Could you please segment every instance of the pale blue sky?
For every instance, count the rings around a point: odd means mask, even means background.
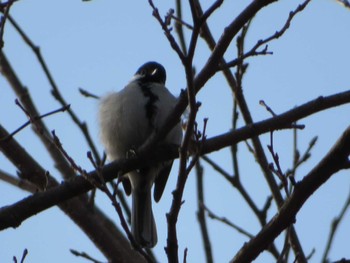
[[[92,135],[102,153],[98,138],[97,116],[97,102],[81,96],[77,89],[81,87],[100,95],[112,90],[119,90],[128,82],[138,67],[146,61],[154,60],[163,64],[167,71],[167,87],[176,95],[186,85],[181,63],[170,47],[152,13],[147,1],[89,1],[56,1],[28,0],[15,2],[11,10],[12,15],[34,42],[41,47],[42,53],[63,95],[81,119],[87,121]],[[275,53],[271,56],[266,56],[249,59],[250,65],[244,80],[244,91],[254,119],[261,120],[271,116],[258,103],[262,98],[278,114],[319,96],[332,94],[350,89],[349,55],[350,39],[350,12],[332,0],[314,0],[306,9],[294,19],[288,32],[280,39],[269,44],[269,50]],[[0,262],[11,262],[14,255],[20,257],[24,248],[30,250],[26,262],[87,262],[70,254],[70,248],[86,252],[100,260],[105,259],[83,233],[58,208],[52,208],[26,221],[16,230],[11,229],[0,232]],[[310,262],[319,262],[324,248],[331,220],[339,211],[349,191],[349,177],[347,171],[336,175],[311,198],[302,209],[297,218],[296,227],[306,254],[317,249]],[[4,38],[6,54],[24,85],[28,87],[41,114],[59,108],[58,103],[50,96],[50,87],[33,54],[14,31],[11,25],[7,24]],[[349,106],[342,106],[300,121],[307,126],[300,134],[299,144],[301,151],[305,150],[312,137],[318,135],[319,139],[309,162],[300,169],[297,179],[301,178],[318,162],[349,124]],[[209,208],[255,234],[260,229],[257,221],[238,194],[228,186],[224,180],[207,166],[205,172],[206,201]],[[216,75],[199,93],[198,100],[202,102],[198,119],[200,127],[204,117],[208,117],[207,137],[211,137],[227,131],[231,124],[232,97],[222,75]],[[184,194],[184,203],[179,218],[179,250],[182,257],[184,248],[188,248],[188,262],[204,262],[204,256],[199,228],[196,219],[196,198],[195,177],[190,175]],[[290,11],[302,2],[284,0],[265,8],[253,21],[246,45],[247,49],[255,44],[257,40],[267,37],[282,27]],[[48,127],[55,130],[65,148],[76,161],[87,170],[93,169],[85,155],[89,149],[79,132],[66,114],[58,114],[45,119]],[[247,239],[221,223],[207,219],[216,262],[228,262]],[[243,182],[260,207],[264,204],[267,191],[267,186],[253,158],[242,142],[239,146],[240,153],[240,169]],[[10,132],[26,121],[26,117],[14,103],[15,96],[4,79],[0,77],[0,121]],[[165,262],[166,226],[165,213],[169,211],[171,192],[175,187],[177,164],[176,162],[162,201],[153,206],[159,234],[159,241],[155,251],[160,262]],[[29,127],[16,135],[16,139],[53,175],[58,175],[47,154]],[[215,37],[219,37],[224,27],[246,5],[245,1],[233,1],[227,0],[209,21]],[[286,170],[292,164],[292,131],[275,132],[275,147],[280,156],[282,168]],[[343,220],[330,255],[331,259],[350,258],[349,246],[350,220]],[[12,204],[29,194],[0,182],[1,206]],[[229,172],[233,172],[228,149],[211,154],[213,158]],[[103,194],[97,193],[97,201],[106,213],[118,223],[118,218],[109,201]],[[199,41],[195,64],[199,70],[210,53],[205,44]],[[175,4],[171,1],[157,1],[163,15]],[[0,155],[1,169],[15,173],[15,169]],[[235,42],[226,54],[226,59],[235,58]],[[272,258],[265,253],[255,262],[271,262]],[[269,143],[266,134],[262,139],[264,147]]]

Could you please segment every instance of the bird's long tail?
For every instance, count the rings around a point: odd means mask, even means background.
[[[152,210],[151,189],[133,189],[132,194],[132,213],[131,230],[134,238],[137,243],[141,246],[150,248],[155,246],[157,242],[157,232]]]

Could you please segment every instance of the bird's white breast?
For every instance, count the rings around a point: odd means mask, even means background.
[[[159,84],[152,83],[151,88],[152,93],[158,97],[158,100],[154,101],[155,110],[151,126],[146,114],[146,105],[149,100],[142,91],[137,82],[130,82],[124,89],[118,92],[109,94],[101,100],[99,112],[99,118],[101,130],[101,139],[106,148],[107,156],[112,160],[125,157],[128,150],[132,149],[136,149],[141,146],[153,131],[160,128],[175,105],[177,100],[165,87]],[[179,144],[179,137],[181,140],[181,129],[178,124],[169,134],[164,141],[164,143],[172,143]]]

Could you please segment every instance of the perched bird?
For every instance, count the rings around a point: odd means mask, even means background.
[[[166,77],[166,72],[163,66],[156,62],[148,62],[141,66],[137,71],[132,79],[121,91],[110,94],[102,98],[99,109],[100,135],[108,157],[111,161],[121,158],[128,158],[128,156],[137,154],[137,150],[147,139],[153,132],[161,128],[165,121],[177,102],[177,98],[172,95],[165,87]],[[157,232],[152,210],[151,189],[154,182],[154,198],[157,203],[160,200],[172,166],[172,161],[167,161],[150,166],[146,166],[126,174],[123,184],[127,194],[132,194],[132,209],[131,230],[135,240],[141,247],[154,247],[157,242]],[[182,138],[182,130],[179,122],[159,144],[167,144],[180,145]]]

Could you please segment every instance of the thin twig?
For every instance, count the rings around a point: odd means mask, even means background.
[[[323,254],[321,263],[322,262],[325,263],[329,262],[328,258],[329,252],[331,248],[335,235],[338,229],[339,225],[342,221],[344,219],[345,215],[348,210],[350,206],[350,190],[347,198],[338,216],[334,218],[331,224],[331,226],[327,242],[326,247]]]
[[[240,180],[240,174],[238,156],[238,145],[236,144],[232,144],[231,148],[230,146],[232,160],[233,170],[234,176],[238,179],[236,180]],[[236,130],[239,117],[238,109],[236,100],[233,97],[233,103],[232,122],[232,130]]]
[[[170,14],[171,18],[176,21],[175,22],[175,23],[180,25],[183,26],[184,26],[188,29],[193,30],[193,26],[183,20],[182,20],[181,16],[175,16],[174,14]],[[179,11],[176,12],[179,14]]]
[[[85,252],[78,252],[77,250],[71,249],[70,248],[70,252],[74,255],[78,257],[81,257],[88,260],[89,261],[93,262],[94,263],[102,263],[102,261],[97,260],[93,258]]]
[[[275,117],[276,116],[277,116],[275,112],[266,104],[264,100],[260,100],[259,103],[261,105],[264,107],[265,107],[266,110],[270,113],[271,113],[271,115]]]
[[[241,63],[246,59],[252,57],[264,55],[273,55],[273,52],[269,51],[268,50],[268,45],[267,45],[261,50],[257,50],[260,46],[261,45],[257,45],[257,47],[255,46],[250,50],[247,52],[246,52],[237,58],[231,61],[226,63],[222,63],[218,69],[218,70],[222,70],[235,67]]]
[[[343,133],[331,149],[322,159],[295,187],[293,192],[288,199],[282,206],[278,212],[270,221],[255,237],[245,244],[231,261],[236,263],[245,262],[251,262],[266,248],[266,244],[270,244],[282,231],[293,224],[297,213],[314,192],[318,189],[336,173],[343,169],[349,169],[350,162],[348,158],[350,151],[350,125]],[[298,261],[303,260],[297,252]]]
[[[231,182],[233,178],[234,177],[227,172],[221,167],[207,156],[208,155],[204,155],[200,157],[202,159],[212,166],[212,168],[221,174],[227,181]]]
[[[288,228],[285,232],[285,236],[283,248],[278,259],[277,259],[276,263],[280,263],[287,262],[290,249],[291,248],[289,242],[290,228]]]
[[[252,12],[249,16],[245,16],[247,10],[255,10],[255,4],[269,5],[273,1],[253,1],[232,23],[227,26],[218,43],[216,43],[207,25],[205,24],[201,31],[201,35],[205,40],[212,51],[212,55],[206,65],[205,69],[209,68],[210,62],[217,61],[222,65],[226,64],[223,55],[232,39],[245,24],[255,16],[256,12]],[[278,207],[281,207],[283,203],[283,199],[278,186],[269,168],[269,165],[263,148],[260,139],[257,137],[253,137],[252,140],[253,143],[255,156],[261,168],[270,188]],[[242,113],[243,118],[246,124],[252,124],[253,120],[243,93],[229,69],[223,67],[223,72],[235,96],[237,102]],[[301,262],[306,262],[301,246],[294,228],[291,229],[291,238],[294,244],[293,249],[296,254],[300,254]],[[210,72],[208,69],[208,72],[203,69],[197,76],[198,79],[204,71],[208,76]],[[306,0],[305,5],[310,2]],[[199,6],[200,6],[199,2],[197,1]],[[243,16],[246,19],[242,19]]]
[[[224,1],[222,0],[217,0],[201,15],[200,19],[202,20],[200,22],[201,24],[206,23],[207,19],[221,6]],[[198,11],[198,6],[196,6],[196,7]]]
[[[231,184],[235,187],[242,196],[253,211],[259,219],[261,225],[265,225],[266,221],[266,215],[262,215],[261,211],[258,208],[255,203],[251,198],[250,196],[243,187],[240,181],[236,176],[232,176],[229,174],[222,168],[216,163],[210,159],[207,155],[204,155],[200,157],[209,164],[215,170],[220,174]]]
[[[201,135],[196,131],[192,131],[195,126],[195,119],[197,111],[193,111],[189,118],[189,123],[186,128],[185,138],[182,143],[181,147],[179,151],[179,174],[176,186],[176,188],[173,192],[173,200],[170,209],[169,213],[167,213],[168,233],[167,245],[165,249],[168,257],[169,262],[178,263],[178,250],[177,229],[177,225],[178,218],[182,203],[183,203],[182,198],[187,180],[190,172],[197,162],[201,153],[202,146],[206,139],[206,127],[207,121],[205,118],[203,129]],[[196,145],[197,146],[195,154],[192,157],[191,162],[187,166],[187,159],[190,140],[192,137],[192,133],[197,140]]]
[[[197,188],[197,209],[198,209],[197,213],[197,217],[200,227],[202,236],[203,244],[204,249],[206,257],[206,262],[211,263],[215,261],[213,261],[212,248],[209,236],[205,214],[204,205],[204,189],[203,176],[204,174],[203,167],[200,163],[200,161],[199,160],[196,164],[196,168]]]
[[[152,0],[148,0],[149,4],[151,7],[153,11],[153,15],[157,20],[161,26],[170,44],[173,49],[177,54],[182,62],[184,63],[185,59],[185,55],[184,54],[181,50],[171,33],[171,28],[169,28],[167,24],[161,17],[159,13],[159,11],[154,4]]]
[[[28,254],[28,249],[24,249],[21,260],[20,262],[23,263],[25,259]]]
[[[288,182],[286,177],[281,168],[280,162],[279,160],[279,156],[277,152],[275,152],[274,147],[273,135],[273,131],[271,132],[270,133],[270,145],[267,146],[268,149],[271,154],[275,165],[276,165],[277,169],[276,169],[272,163],[269,166],[272,172],[277,175],[277,176],[280,180],[283,186],[287,196],[289,196],[288,186]]]
[[[207,207],[203,205],[205,210],[208,212],[208,216],[213,219],[217,220],[231,227],[237,231],[238,232],[242,234],[250,239],[254,237],[254,235],[248,232],[242,228],[228,220],[228,219],[224,217],[220,217],[218,216],[214,213]]]
[[[67,111],[65,110],[69,109],[70,105],[66,105],[56,110],[54,110],[52,111],[39,116],[32,116],[28,115],[28,113],[20,103],[16,98],[16,104],[22,108],[29,118],[29,120],[23,124],[11,133],[8,137],[4,138],[0,138],[0,140],[6,140],[11,138],[16,134],[26,127],[31,124],[35,124],[36,120],[42,119],[46,117],[57,113]]]
[[[235,67],[240,60],[253,56],[260,55],[272,54],[272,52],[268,52],[268,47],[266,44],[271,41],[280,38],[287,30],[290,26],[293,19],[296,15],[304,10],[311,1],[312,0],[306,0],[301,4],[294,10],[290,12],[288,17],[285,23],[280,30],[276,31],[275,33],[268,37],[262,40],[260,40],[246,53],[241,57],[239,57],[239,58],[226,63],[227,64],[223,64],[222,68]],[[265,46],[262,51],[257,51],[260,47],[264,46],[265,44]]]
[[[37,187],[29,181],[27,180],[20,179],[4,171],[0,170],[0,180],[14,186],[32,193],[34,193],[37,191]]]
[[[188,262],[187,261],[188,248],[186,247],[184,250],[184,256],[183,259],[184,257],[183,262],[184,263]]]
[[[0,53],[0,70],[7,80],[14,91],[16,95],[20,100],[23,107],[29,116],[38,116],[40,115],[32,99],[28,89],[24,87],[12,66],[11,66],[4,53]],[[74,172],[66,161],[64,157],[58,149],[54,145],[52,141],[52,137],[49,130],[43,121],[39,119],[35,123],[35,128],[33,130],[40,140],[41,140],[47,151],[55,163],[55,167],[59,170],[63,178],[69,178],[75,176]]]
[[[78,89],[81,94],[82,95],[88,98],[100,99],[100,97],[82,88],[80,88]]]
[[[289,123],[294,122],[323,110],[342,105],[350,102],[350,90],[326,97],[320,97],[303,105],[292,109],[276,117],[245,126],[234,131],[211,138],[206,140],[201,147],[201,155],[206,154],[230,146],[234,143],[238,143],[265,133],[271,130],[283,129]],[[83,178],[77,176],[69,180],[66,180],[61,184],[53,189],[49,189],[45,192],[34,195],[0,209],[0,230],[16,226],[30,217],[55,205],[65,203],[63,202],[90,190],[94,187]],[[103,167],[103,174],[106,182],[115,179],[118,171],[123,171],[128,172],[149,163],[156,162],[162,162],[176,158],[178,155],[178,151],[168,147],[165,151],[159,152],[146,153],[138,159],[126,160],[119,160]],[[31,209],[24,211],[27,213],[20,213],[14,220],[12,215],[23,207],[27,207],[29,204]],[[0,124],[0,137],[4,137],[8,134],[3,128]],[[0,149],[3,151],[7,143],[0,141]],[[95,172],[92,171],[90,176],[94,176]],[[33,171],[34,175],[39,173]],[[350,163],[345,164],[350,167]]]
[[[10,15],[9,20],[14,27],[20,35],[26,44],[30,47],[37,58],[52,88],[51,93],[56,100],[63,106],[68,104],[63,97],[48,67],[44,58],[41,53],[40,48],[36,45],[33,42],[16,22]],[[74,123],[78,126],[92,151],[96,160],[101,161],[101,159],[96,147],[92,139],[86,122],[81,121],[71,107],[67,110],[69,114]]]
[[[87,172],[86,171],[74,161],[74,160],[63,147],[61,142],[59,138],[56,134],[55,130],[51,130],[53,131],[51,133],[53,137],[53,141],[55,145],[65,157],[66,159],[69,163],[73,169],[81,175],[82,175]]]
[[[183,21],[182,16],[182,4],[181,0],[176,0],[176,13],[177,17],[176,20],[174,15],[171,17],[175,19],[175,29],[177,33],[179,40],[180,45],[182,52],[186,57],[187,55],[187,47],[185,38],[183,30],[183,26],[187,26],[186,25],[190,26],[191,31],[194,28]]]
[[[293,177],[294,179],[296,172],[296,170],[311,157],[311,151],[316,144],[318,137],[316,136],[310,140],[308,147],[302,155],[300,157],[300,154],[298,150],[294,149],[295,155],[293,163],[293,167],[291,170],[287,170],[285,174],[289,177]]]
[[[5,3],[1,3],[1,12],[3,12],[3,16],[1,17],[0,26],[0,50],[2,50],[4,43],[3,39],[5,28],[5,24],[9,16],[9,12],[12,5],[16,0],[9,0]]]
[[[225,53],[235,35],[239,32],[240,28],[260,10],[264,7],[276,1],[274,0],[265,0],[263,1],[253,1],[242,11],[240,15],[229,24],[225,29],[217,45],[211,45],[213,51],[204,66],[199,72],[194,80],[194,84],[195,92],[197,93],[217,71],[219,63],[222,59],[223,54]],[[156,133],[154,132],[144,144],[140,147],[139,151],[146,151],[151,148],[159,139],[164,137],[176,124],[180,119],[181,115],[185,110],[188,104],[188,98],[181,93],[180,97],[177,104],[166,120],[163,127]],[[203,27],[207,24],[203,22],[200,32],[204,31]],[[154,4],[153,6],[155,10]]]
[[[118,215],[121,225],[133,247],[134,248],[147,260],[147,262],[153,263],[154,261],[135,241],[135,240],[130,230],[127,222],[124,216],[123,211],[120,204],[119,203],[116,199],[116,191],[113,195],[111,191],[110,191],[102,174],[102,167],[99,163],[94,160],[92,155],[91,152],[88,152],[87,155],[88,158],[96,170],[98,176],[100,180],[98,183],[94,178],[89,176],[86,172],[82,175],[92,183],[103,192],[104,192],[112,203],[112,204],[116,211]]]
[[[235,187],[249,206],[252,210],[258,219],[261,226],[264,226],[266,223],[266,219],[268,210],[271,205],[272,197],[267,198],[266,202],[263,208],[263,209],[260,210],[255,203],[251,197],[243,186],[240,180],[236,175],[234,176],[229,175],[227,172],[216,163],[210,159],[207,155],[204,155],[200,157],[213,167],[213,169],[220,173],[231,185]],[[269,252],[277,258],[279,254],[276,247],[273,244],[269,246]]]
[[[113,182],[112,183],[114,190],[113,195],[115,195],[117,196],[120,203],[123,208],[127,218],[127,221],[130,225],[131,221],[131,212],[129,204],[127,202],[124,191],[119,189],[117,184]]]
[[[315,247],[314,249],[313,247],[311,251],[309,254],[310,255],[307,255],[306,259],[309,261],[315,253],[316,251]]]
[[[270,106],[268,106],[264,100],[260,100],[259,103],[262,106],[274,117],[278,116],[277,115],[272,109]],[[305,127],[305,125],[301,124],[291,123],[290,128],[293,129],[304,129]]]
[[[24,261],[26,257],[28,254],[28,250],[26,249],[24,249],[20,262],[20,263],[24,263]],[[17,263],[18,262],[16,257],[15,256],[13,257],[14,263]]]
[[[184,189],[189,173],[196,163],[199,158],[201,146],[205,139],[206,119],[204,122],[204,126],[202,134],[202,141],[198,144],[199,148],[197,152],[193,157],[189,165],[187,167],[187,162],[190,143],[193,137],[197,135],[194,132],[196,116],[200,105],[196,100],[196,90],[194,85],[193,64],[193,59],[199,34],[200,28],[199,20],[192,0],[190,3],[191,13],[194,26],[191,37],[186,57],[181,51],[174,39],[165,23],[160,18],[158,11],[151,0],[149,2],[153,9],[153,13],[162,27],[168,39],[170,44],[177,53],[183,64],[186,73],[187,95],[187,99],[189,103],[189,109],[188,120],[182,144],[179,153],[180,160],[179,161],[179,174],[176,188],[173,194],[173,200],[170,211],[167,215],[168,227],[168,240],[166,250],[169,262],[178,262],[178,250],[176,228],[177,217],[178,217],[180,211]]]
[[[98,207],[90,208],[88,204],[88,200],[84,194],[86,191],[79,194],[68,197],[61,191],[54,193],[57,190],[62,187],[70,192],[74,192],[80,187],[88,187],[84,189],[94,188],[87,180],[80,176],[74,176],[62,183],[59,183],[51,176],[18,144],[14,138],[6,141],[0,141],[0,150],[16,167],[20,172],[21,178],[26,178],[35,184],[37,189],[42,190],[46,189],[46,191],[36,191],[35,195],[30,195],[21,201],[16,203],[21,207],[7,214],[6,210],[11,206],[1,207],[0,226],[6,222],[11,224],[14,227],[18,227],[22,222],[24,218],[28,218],[40,212],[49,203],[54,203],[79,226],[106,257],[111,262],[117,262],[122,258],[127,258],[134,262],[143,262],[142,256],[132,250],[128,242],[115,225]],[[6,137],[8,133],[0,124],[0,137]],[[52,148],[59,152],[57,149],[52,142]],[[51,191],[51,195],[47,196],[45,195]],[[39,200],[39,207],[35,204]],[[46,196],[42,200],[41,195]],[[78,184],[73,186],[74,181]],[[77,198],[72,198],[76,196],[80,196]],[[7,215],[11,217],[6,219]],[[65,158],[65,163],[68,163]]]

